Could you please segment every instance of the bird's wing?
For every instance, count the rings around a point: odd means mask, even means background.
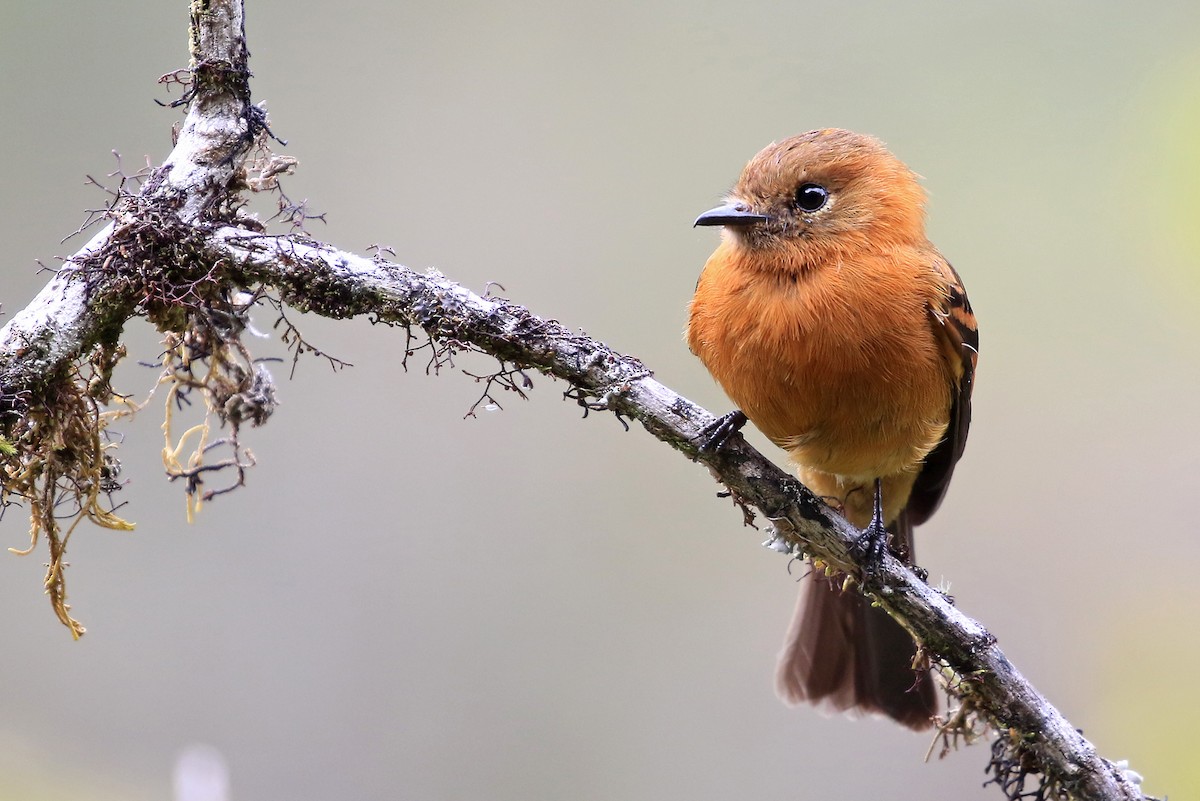
[[[938,308],[930,308],[932,324],[958,383],[951,406],[949,423],[945,437],[928,455],[915,482],[906,510],[913,525],[924,523],[936,510],[945,494],[956,464],[964,451],[971,420],[971,398],[978,352],[978,332],[976,320],[961,279],[951,265],[939,256],[934,266],[946,281],[947,291]]]

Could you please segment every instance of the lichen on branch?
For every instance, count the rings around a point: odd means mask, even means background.
[[[191,68],[173,75],[189,77],[180,104],[188,109],[171,154],[161,166],[126,176],[118,165],[119,182],[104,208],[93,211],[77,234],[103,222],[89,242],[63,264],[43,291],[0,330],[0,512],[22,503],[29,509],[31,548],[44,537],[50,550],[45,586],[57,615],[77,638],[84,628],[70,616],[64,579],[66,547],[72,533],[84,518],[108,528],[127,529],[132,526],[116,514],[119,467],[109,426],[136,407],[110,387],[112,369],[124,354],[118,343],[126,321],[137,315],[150,320],[164,335],[164,378],[170,385],[167,402],[181,403],[198,390],[204,397],[205,423],[211,413],[231,432],[218,440],[232,447],[233,456],[220,462],[241,480],[252,458],[239,442],[237,431],[241,422],[261,423],[275,406],[269,375],[239,342],[248,304],[225,262],[212,261],[204,241],[215,228],[230,224],[247,224],[241,191],[247,186],[246,164],[273,163],[271,179],[287,168],[269,160],[265,112],[251,104],[241,2],[193,2]],[[201,471],[217,442],[204,439],[176,471],[194,496],[199,490]]]

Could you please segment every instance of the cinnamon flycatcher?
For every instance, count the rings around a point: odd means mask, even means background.
[[[924,193],[915,175],[875,138],[843,130],[825,128],[770,144],[750,161],[725,203],[698,216],[695,225],[723,226],[721,242],[703,269],[690,308],[687,342],[740,410],[796,463],[801,481],[841,510],[852,523],[912,562],[912,528],[927,521],[941,502],[967,438],[978,343],[976,322],[959,276],[924,235]],[[839,710],[884,714],[913,729],[927,728],[937,710],[934,683],[927,669],[915,669],[916,647],[908,632],[854,589],[843,591],[840,579],[808,578],[778,664],[776,687],[784,701],[821,703]]]

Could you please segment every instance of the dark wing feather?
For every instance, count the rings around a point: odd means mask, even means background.
[[[932,324],[944,347],[946,355],[959,381],[952,402],[946,437],[929,453],[917,478],[906,509],[913,525],[921,525],[935,512],[945,494],[955,467],[965,448],[971,419],[971,400],[979,345],[977,323],[961,280],[950,264],[939,258],[936,267],[947,281],[947,293],[940,308],[931,308]]]

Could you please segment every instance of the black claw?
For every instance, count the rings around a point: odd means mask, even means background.
[[[854,545],[854,553],[862,558],[864,571],[869,572],[882,563],[887,547],[888,533],[882,525],[876,526],[874,521],[862,530]]]
[[[878,477],[875,481],[874,494],[874,505],[872,519],[868,526],[863,529],[854,546],[855,553],[861,556],[864,563],[864,570],[869,572],[880,565],[887,551],[889,537],[883,521],[882,504],[882,482]]]
[[[730,437],[740,431],[748,422],[748,418],[741,410],[735,409],[716,420],[701,431],[701,441],[699,450],[703,453],[711,453],[720,449]]]

